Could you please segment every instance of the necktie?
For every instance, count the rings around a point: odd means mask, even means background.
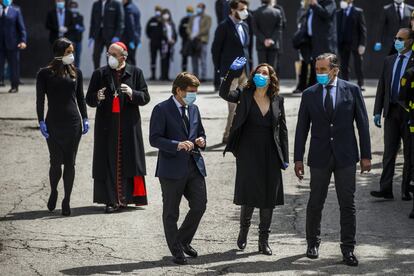
[[[399,24],[401,25],[401,21],[402,21],[400,9],[401,9],[401,4],[397,4],[397,8],[396,8],[398,20],[399,20]]]
[[[181,116],[187,130],[188,131],[189,131],[190,125],[189,120],[186,114],[186,108],[185,106],[181,106]]]
[[[331,118],[334,110],[332,97],[330,92],[333,86],[331,85],[327,85],[325,89],[326,89],[326,94],[324,104],[325,111],[327,114],[329,118]]]
[[[391,101],[392,103],[396,103],[398,101],[400,82],[401,76],[401,72],[405,56],[404,55],[400,55],[399,57],[399,61],[397,65],[396,72],[395,70],[392,86],[391,93]]]
[[[236,24],[236,26],[241,42],[243,46],[245,42],[244,31],[242,25],[239,23],[240,24]]]

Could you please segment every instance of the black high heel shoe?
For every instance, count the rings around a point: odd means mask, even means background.
[[[62,215],[65,216],[69,216],[71,215],[71,211],[70,207],[69,200],[65,200],[65,198],[62,202]]]
[[[57,197],[58,199],[58,194],[57,190],[55,191],[51,191],[51,193],[48,200],[47,207],[49,211],[53,211],[56,207]]]

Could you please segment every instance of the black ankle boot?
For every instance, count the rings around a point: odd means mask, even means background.
[[[258,247],[259,253],[261,253],[265,255],[272,255],[272,251],[268,244],[268,240],[270,231],[271,221],[272,221],[273,209],[260,209],[260,215],[259,234],[259,238]]]
[[[240,221],[240,229],[238,238],[237,243],[238,248],[242,250],[246,248],[247,242],[247,238],[251,221],[252,216],[254,209],[253,207],[243,206],[241,206]]]
[[[69,216],[71,215],[71,211],[70,207],[69,200],[65,199],[62,202],[62,215],[65,216]]]
[[[268,244],[268,240],[269,234],[270,231],[264,232],[260,231],[259,236],[258,249],[259,253],[261,253],[265,255],[272,255],[272,251]]]
[[[57,197],[58,199],[58,194],[57,190],[52,190],[48,200],[47,207],[49,211],[53,211],[56,207]]]

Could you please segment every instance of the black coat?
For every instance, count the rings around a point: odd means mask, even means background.
[[[122,41],[126,42],[127,46],[130,42],[134,42],[134,44],[138,45],[141,41],[141,25],[140,21],[141,15],[140,11],[136,5],[135,5],[132,1],[124,5],[125,27],[124,32],[122,36]]]
[[[349,16],[346,17],[345,11],[347,10],[343,9],[337,12],[337,22],[338,44],[339,49],[347,48],[351,50],[357,50],[359,46],[366,46],[367,38],[367,31],[364,14],[363,10],[357,7],[352,7],[350,11]]]
[[[221,76],[224,77],[230,66],[237,57],[245,57],[248,61],[250,58],[249,54],[250,36],[250,32],[249,28],[247,24],[243,22],[242,24],[244,31],[246,39],[244,45],[242,45],[239,35],[233,22],[228,16],[226,19],[219,24],[216,30],[211,50],[213,59],[214,68],[219,71]],[[246,73],[248,75],[250,71],[248,64],[245,65]],[[242,71],[240,70],[237,77],[241,75]]]
[[[105,4],[103,18],[102,15],[102,4],[101,0],[99,0],[93,3],[91,17],[89,38],[95,39],[99,36],[102,25],[102,36],[105,41],[111,41],[115,37],[121,38],[124,30],[124,9],[120,1],[112,0],[108,0]]]
[[[282,16],[280,10],[273,7],[266,6],[262,6],[256,10],[253,14],[253,30],[256,37],[256,48],[259,52],[267,49],[274,50],[279,50],[281,47],[280,43],[281,41],[280,35],[282,34],[282,23],[283,25]],[[264,42],[267,39],[271,39],[276,43],[266,49]]]
[[[82,15],[78,12],[72,12],[72,23],[74,27],[69,32],[68,31],[67,38],[73,42],[81,42],[82,40],[82,36],[83,32],[85,29],[84,24],[84,20]],[[75,28],[77,24],[78,25],[82,28],[82,30],[78,30]]]
[[[122,172],[125,177],[141,176],[146,175],[145,153],[142,135],[141,122],[141,117],[139,107],[145,105],[150,101],[150,97],[145,79],[141,70],[131,65],[127,64],[122,79],[122,83],[126,84],[132,88],[133,92],[132,100],[123,93],[119,93],[121,112],[121,124],[124,150],[123,153]],[[93,179],[105,179],[108,166],[107,154],[108,148],[108,138],[110,130],[112,109],[112,102],[114,91],[111,84],[111,69],[107,66],[96,70],[92,75],[86,97],[87,104],[92,107],[96,107],[94,145],[93,166]],[[97,91],[106,87],[105,95],[106,99],[98,103],[97,98]]]
[[[239,141],[243,131],[243,127],[248,117],[253,100],[254,89],[246,88],[242,90],[238,88],[234,91],[230,91],[230,87],[235,75],[233,71],[230,71],[224,79],[220,87],[219,95],[228,102],[237,103],[237,106],[230,133],[228,142],[224,152],[232,152],[237,157]],[[273,125],[273,135],[280,160],[284,163],[289,163],[288,140],[288,134],[284,106],[284,99],[280,96],[274,96],[271,100],[271,108],[273,115],[272,119]]]
[[[56,8],[49,11],[46,18],[46,23],[45,25],[47,30],[49,30],[49,41],[52,45],[59,37],[59,26]],[[63,35],[66,36],[71,32],[73,31],[75,26],[73,20],[72,13],[69,9],[65,9],[65,20],[64,25],[68,30],[66,34]]]
[[[146,29],[146,34],[150,41],[150,48],[157,47],[157,48],[161,47],[162,41],[164,34],[163,25],[160,16],[154,16],[147,22]]]

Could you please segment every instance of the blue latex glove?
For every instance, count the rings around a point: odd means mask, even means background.
[[[139,41],[137,48],[140,49],[142,47],[142,43],[140,42]]]
[[[132,41],[131,41],[128,46],[130,46],[128,47],[132,50],[136,49],[134,48],[136,47],[134,42]]]
[[[289,163],[284,162],[282,165],[282,169],[285,170],[289,167]]]
[[[375,116],[374,114],[374,123],[376,127],[381,128],[381,116],[380,114],[376,114]]]
[[[39,122],[41,134],[47,139],[49,138],[49,135],[46,124],[44,121],[41,121]]]
[[[378,51],[376,52],[381,51],[382,47],[382,44],[378,42],[376,44],[375,42],[374,51]]]
[[[84,119],[83,120],[83,130],[82,134],[86,135],[84,134],[88,133],[89,129],[89,122],[87,118],[86,118]]]
[[[93,48],[95,40],[92,38],[90,38],[88,42],[88,46],[89,48]]]
[[[121,40],[117,37],[113,37],[111,41],[111,43],[115,43],[120,41]]]
[[[236,58],[233,62],[230,67],[230,70],[235,71],[239,70],[243,68],[247,62],[247,59],[243,57],[239,57],[237,58]]]

